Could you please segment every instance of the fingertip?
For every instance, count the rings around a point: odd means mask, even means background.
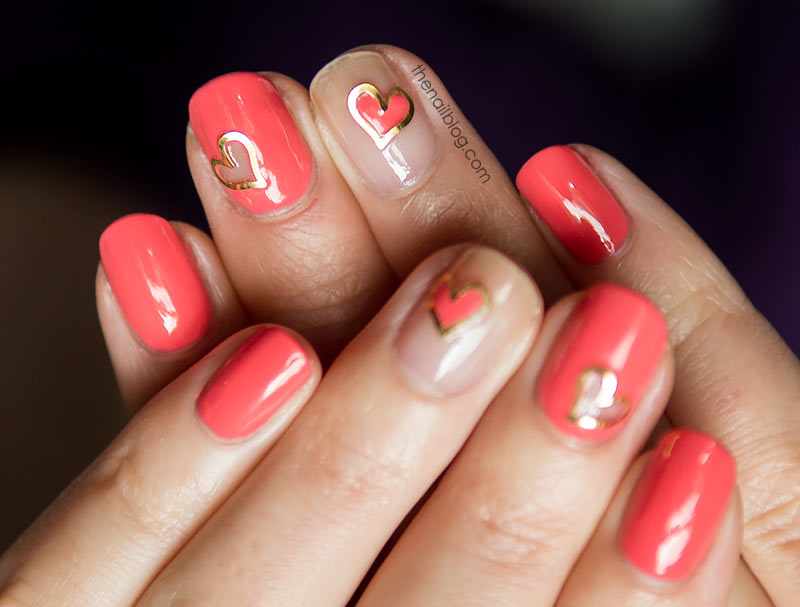
[[[309,343],[292,330],[276,325],[266,324],[248,328],[247,337],[206,383],[196,400],[196,413],[203,425],[218,439],[228,443],[243,441],[267,425],[284,427],[288,416],[293,416],[312,394],[321,375],[319,361]]]
[[[133,411],[220,340],[243,325],[246,317],[222,265],[213,242],[202,231],[180,222],[169,222],[155,215],[139,214],[124,217],[112,223],[100,238],[101,260],[96,277],[96,294],[99,318],[126,407]]]

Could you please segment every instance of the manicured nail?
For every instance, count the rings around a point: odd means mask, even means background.
[[[307,191],[311,180],[313,163],[311,153],[276,88],[266,77],[253,73],[241,72],[224,75],[210,81],[195,92],[189,103],[190,124],[210,162],[210,168],[235,201],[250,213],[261,215],[286,209],[297,203]]]
[[[517,187],[538,215],[572,255],[583,263],[599,263],[621,248],[629,231],[628,218],[614,197],[597,177],[579,154],[569,146],[552,146],[537,153],[526,162],[517,174],[516,183]]]
[[[515,344],[531,330],[533,316],[541,310],[541,303],[527,276],[512,262],[500,254],[489,249],[475,248],[464,253],[430,285],[424,297],[410,313],[400,328],[395,346],[401,368],[412,386],[420,392],[436,396],[455,396],[475,385],[491,368],[503,364]]]
[[[537,383],[538,399],[547,415],[559,430],[579,440],[597,442],[609,439],[620,431],[648,387],[665,352],[668,339],[666,323],[658,308],[644,297],[624,287],[608,284],[592,287],[569,317],[549,353]]]
[[[643,573],[663,580],[676,581],[686,578],[701,564],[713,543],[720,523],[726,511],[735,482],[735,464],[729,453],[715,440],[698,432],[681,429],[670,432],[662,438],[630,499],[622,527],[622,551],[629,561]]]
[[[204,335],[210,323],[211,305],[200,277],[181,240],[171,225],[161,217],[145,214],[125,216],[108,226],[101,236],[99,246],[104,272],[119,305],[130,326],[145,344],[152,349],[166,352],[178,350],[192,344]]]
[[[390,196],[398,194],[420,182],[432,167],[437,153],[437,140],[432,131],[430,122],[419,105],[420,100],[416,96],[421,88],[411,86],[410,74],[404,75],[382,55],[373,51],[355,51],[339,57],[325,67],[315,78],[310,87],[311,96],[318,118],[323,124],[324,129],[330,131],[366,184],[377,193]]]
[[[303,347],[287,332],[277,327],[266,327],[256,332],[227,360],[207,383],[196,402],[197,415],[214,435],[224,440],[244,439],[262,426],[309,381],[312,375],[312,367],[309,357]]]

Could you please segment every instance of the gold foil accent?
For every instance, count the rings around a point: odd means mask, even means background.
[[[228,131],[218,138],[218,149],[222,159],[211,158],[211,166],[217,178],[225,187],[234,190],[265,188],[268,184],[261,171],[259,163],[260,153],[254,142],[244,133],[237,131]],[[230,142],[236,142],[242,145],[247,152],[251,171],[253,176],[253,181],[232,182],[223,177],[220,171],[220,167],[231,169],[240,168],[240,163],[231,155],[229,147]]]
[[[617,424],[626,418],[630,410],[630,403],[628,398],[616,396],[618,381],[617,375],[613,371],[600,367],[593,367],[582,372],[578,379],[573,405],[568,415],[568,421],[584,429],[593,430]]]
[[[409,124],[414,114],[414,103],[410,96],[401,88],[393,88],[385,98],[375,86],[365,82],[354,86],[348,94],[347,106],[352,118],[371,138],[379,150],[385,149],[394,137]],[[359,112],[356,105],[357,99],[362,94],[367,94],[377,100],[382,111],[387,111],[390,99],[395,95],[401,95],[406,98],[409,105],[409,111],[404,119],[384,134],[380,134]]]
[[[446,272],[431,290],[428,302],[428,308],[434,321],[437,330],[441,337],[447,338],[457,329],[469,324],[473,324],[481,320],[487,312],[490,299],[488,291],[483,285],[475,282],[469,282],[457,289],[453,286],[453,276]],[[450,299],[455,300],[469,291],[477,291],[481,294],[482,303],[481,307],[470,315],[447,327],[444,327],[436,313],[435,304],[435,296],[440,287],[443,283],[447,285]]]

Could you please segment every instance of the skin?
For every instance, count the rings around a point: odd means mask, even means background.
[[[468,459],[499,457],[495,449],[517,429],[506,418],[530,392],[522,387],[535,374],[540,354],[569,299],[548,313],[543,333],[529,354],[523,345],[513,368],[486,380],[491,386],[469,402],[471,416],[459,424],[437,460],[425,449],[400,462],[372,452],[366,461],[336,417],[324,418],[316,395],[255,471],[264,488],[245,482],[246,464],[229,477],[227,488],[186,502],[125,504],[135,530],[152,510],[189,513],[186,522],[163,542],[150,541],[139,559],[102,572],[108,586],[85,584],[92,571],[57,556],[76,555],[69,538],[95,524],[96,500],[130,484],[98,464],[86,474],[98,483],[76,483],[0,562],[0,597],[12,604],[51,604],[67,584],[76,604],[107,604],[110,596],[136,597],[150,585],[142,604],[158,604],[158,599],[179,589],[187,599],[210,596],[197,564],[212,555],[222,563],[236,553],[236,537],[257,528],[272,542],[252,546],[261,567],[274,564],[291,552],[286,578],[262,579],[241,567],[218,592],[266,598],[292,592],[299,604],[314,604],[314,597],[350,597],[378,551],[477,425],[476,432],[376,575],[363,598],[365,605],[405,579],[404,554],[446,559],[452,567],[421,583],[434,595],[472,575],[511,587],[505,604],[525,604],[531,593],[524,579],[549,579],[548,596],[575,605],[602,596],[670,597],[671,604],[690,604],[714,585],[720,588],[707,604],[723,604],[733,583],[732,604],[790,604],[798,591],[798,521],[792,514],[800,498],[797,443],[800,413],[794,405],[800,384],[797,361],[702,241],[657,196],[614,159],[591,147],[575,147],[631,217],[632,233],[627,245],[609,261],[589,268],[573,259],[525,207],[496,160],[473,131],[469,139],[493,172],[489,188],[463,177],[452,151],[439,153],[442,170],[398,202],[404,209],[402,230],[386,231],[385,202],[359,188],[356,168],[314,122],[307,93],[295,81],[270,73],[312,149],[319,174],[312,197],[299,213],[270,224],[231,214],[232,204],[214,178],[191,132],[187,137],[188,160],[213,231],[213,243],[188,227],[181,230],[212,296],[215,311],[208,339],[172,356],[168,364],[135,341],[98,273],[98,310],[126,403],[133,412],[187,367],[179,382],[200,382],[211,363],[197,362],[214,343],[249,321],[280,321],[301,329],[328,361],[363,327],[398,282],[429,252],[464,239],[480,240],[510,255],[534,275],[548,304],[570,289],[607,281],[629,285],[653,299],[669,322],[676,380],[666,408],[666,422],[695,428],[720,439],[737,459],[740,498],[733,500],[710,555],[690,584],[655,589],[620,566],[618,550],[609,539],[619,526],[619,512],[642,464],[631,464],[664,405],[672,377],[666,370],[637,433],[623,436],[606,447],[617,466],[599,481],[606,491],[595,509],[581,513],[577,531],[551,515],[544,499],[522,511],[533,530],[556,530],[550,542],[542,543],[536,533],[514,538],[530,558],[515,564],[495,562],[491,531],[520,512],[523,499],[502,500],[502,492],[464,477]],[[311,535],[297,519],[290,525],[301,541],[282,535],[279,524],[301,482],[283,483],[280,470],[292,470],[299,447],[316,427],[315,444],[345,450],[306,493],[311,499],[327,486],[339,509],[333,516],[309,509]],[[336,403],[349,386],[346,370],[391,333],[381,320],[396,313],[408,283],[345,352],[323,384],[325,399]],[[442,556],[415,539],[426,526],[465,540]],[[542,484],[547,476],[520,464],[496,482]],[[397,496],[397,478],[407,481],[389,512],[365,517],[366,498]],[[464,529],[440,524],[448,503],[466,507]],[[470,529],[469,505],[486,507],[496,525]],[[380,46],[379,51],[398,64],[414,65],[420,60],[399,49]],[[544,436],[536,445],[546,462],[557,457],[559,445]],[[148,416],[143,410],[119,440],[140,444],[136,433]],[[559,554],[551,572],[543,570],[543,557],[562,541],[571,548]],[[355,516],[365,526],[348,528],[353,537],[336,537],[342,516]],[[338,252],[324,275],[318,275],[319,254],[328,247]],[[268,521],[249,513],[268,503],[276,504]],[[181,397],[163,391],[157,398],[178,410]],[[364,419],[363,437],[380,430],[382,423]],[[252,522],[223,535],[226,520]],[[100,549],[86,533],[88,563]],[[144,461],[136,482],[154,481]],[[313,563],[322,573],[311,585],[303,576],[314,570]],[[269,255],[276,247],[293,252],[293,257]],[[542,430],[533,420],[523,426],[534,435]],[[130,547],[124,539],[114,546],[124,556]],[[323,211],[331,198],[337,201],[337,213]],[[743,564],[735,561],[740,533]],[[347,233],[347,247],[330,246]],[[63,553],[42,550],[61,542]],[[435,131],[443,143],[450,141],[447,131]],[[499,396],[486,415],[480,415],[498,392]],[[176,553],[201,525],[203,531]],[[603,582],[571,583],[570,570],[577,579]],[[155,584],[153,576],[169,561]],[[138,574],[124,580],[133,565]],[[138,490],[124,495],[151,495]]]
[[[498,597],[494,584],[504,586],[506,604],[552,604],[615,491],[615,485],[660,417],[672,384],[672,358],[667,350],[646,394],[623,433],[599,448],[576,448],[551,429],[528,398],[545,356],[581,293],[561,301],[547,313],[540,335],[544,306],[538,289],[518,266],[492,249],[469,247],[448,248],[432,256],[413,272],[383,309],[345,349],[319,384],[319,363],[304,390],[293,398],[288,415],[278,417],[248,441],[225,444],[209,436],[192,413],[193,400],[202,385],[252,330],[237,333],[164,389],[136,415],[123,433],[0,561],[4,600],[22,605],[181,604],[343,604],[350,598],[380,549],[453,458],[449,470],[376,575],[362,603],[386,605],[389,596],[403,604],[446,604],[455,599],[473,604]],[[493,282],[492,293],[512,293],[495,326],[503,344],[474,385],[450,396],[428,394],[405,375],[394,343],[406,326],[404,321],[443,271],[468,255]],[[734,574],[739,543],[738,516],[734,513],[715,541],[721,545],[701,567],[690,591],[680,585],[666,592],[692,600],[701,594],[722,605]],[[624,572],[606,580],[608,594],[648,593],[648,587]],[[544,486],[560,497],[550,503],[531,498]],[[509,517],[528,532],[512,532],[505,522]],[[552,542],[540,540],[544,529],[557,530]]]

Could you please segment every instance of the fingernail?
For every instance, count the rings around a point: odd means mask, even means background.
[[[220,439],[227,440],[241,439],[250,435],[262,426],[309,381],[312,375],[312,367],[309,357],[302,346],[287,332],[277,327],[266,327],[253,334],[220,368],[207,383],[197,400],[196,407],[198,416],[205,426]]]
[[[412,387],[424,394],[449,397],[463,393],[477,383],[492,368],[504,364],[518,342],[532,331],[534,317],[541,309],[540,299],[527,276],[511,261],[490,249],[476,248],[465,252],[442,274],[433,281],[422,300],[414,307],[401,326],[395,345],[400,366]]]
[[[682,429],[670,432],[662,438],[630,499],[622,527],[622,550],[627,559],[643,573],[663,580],[676,581],[686,578],[701,564],[713,543],[720,523],[726,511],[735,482],[735,464],[729,453],[715,440],[698,432]]]
[[[538,399],[545,412],[558,430],[583,441],[599,442],[610,438],[620,431],[648,387],[665,352],[668,338],[666,323],[658,308],[644,297],[624,287],[608,284],[592,287],[569,317],[556,340],[541,371],[537,385]]]
[[[597,177],[579,154],[570,147],[558,145],[547,148],[537,153],[526,162],[517,174],[516,183],[517,187],[538,215],[571,254],[583,263],[599,263],[618,251],[626,239],[629,229],[628,218],[614,197]]]
[[[252,214],[260,215],[282,211],[296,204],[308,190],[311,179],[313,163],[311,153],[276,88],[267,78],[255,73],[239,72],[218,77],[198,89],[191,98],[189,105],[190,123],[210,163],[210,167],[217,179],[237,203]]]
[[[145,214],[125,216],[108,226],[101,236],[99,246],[103,269],[116,299],[130,326],[146,345],[154,350],[169,352],[181,349],[195,342],[206,333],[211,317],[211,305],[200,277],[181,240],[171,225],[161,217]]]
[[[432,131],[431,124],[419,105],[418,91],[410,86],[410,80],[380,54],[373,51],[355,51],[339,57],[325,67],[314,79],[310,88],[311,97],[318,118],[335,138],[364,182],[376,193],[389,196],[396,195],[420,183],[433,165],[437,152],[437,140]]]

